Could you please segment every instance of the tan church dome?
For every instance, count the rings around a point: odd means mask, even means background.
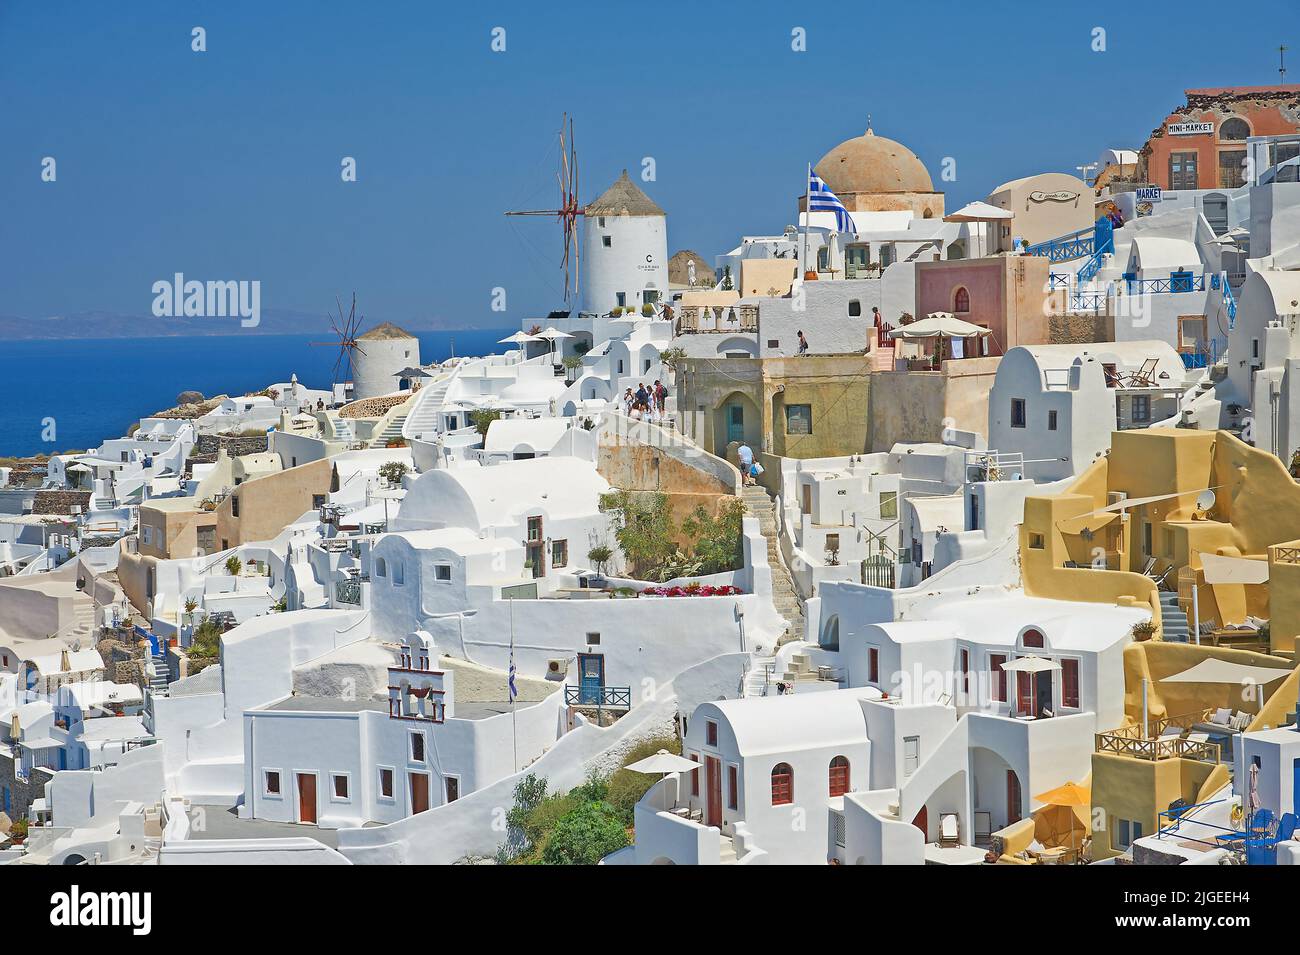
[[[932,180],[924,165],[908,148],[893,140],[877,135],[869,128],[864,135],[843,142],[826,154],[814,167],[817,175],[826,182],[837,195],[884,193],[928,193],[934,191]]]

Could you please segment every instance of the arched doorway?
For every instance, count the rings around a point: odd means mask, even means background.
[[[739,392],[733,392],[725,398],[715,411],[714,434],[714,453],[725,458],[728,445],[734,442],[747,444],[756,452],[759,448],[759,439],[761,424],[761,419],[758,408],[749,397]]]
[[[839,622],[838,615],[832,615],[823,628],[821,633],[820,646],[824,649],[838,651],[840,648],[839,633]]]
[[[1227,196],[1221,193],[1210,193],[1204,197],[1202,207],[1207,223],[1211,228],[1216,236],[1224,235],[1229,229]]]

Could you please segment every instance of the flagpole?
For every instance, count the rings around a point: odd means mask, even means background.
[[[805,178],[805,201],[802,220],[803,228],[802,249],[800,259],[800,273],[798,277],[802,281],[807,270],[806,254],[807,250],[807,234],[809,210],[811,167],[809,162]]]
[[[513,594],[509,599],[510,627],[510,652],[508,678],[508,692],[512,722],[512,754],[514,772],[518,773],[517,740],[517,718],[515,710],[515,698],[516,694],[515,685],[514,639]]]

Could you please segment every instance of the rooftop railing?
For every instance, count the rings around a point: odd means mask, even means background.
[[[1177,736],[1161,738],[1147,738],[1134,729],[1095,734],[1095,752],[1108,753],[1152,761],[1177,758],[1194,760],[1216,764],[1220,762],[1220,745],[1211,742],[1187,739]]]

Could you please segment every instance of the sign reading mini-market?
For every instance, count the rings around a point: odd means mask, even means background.
[[[1211,122],[1203,122],[1201,123],[1188,123],[1172,124],[1167,127],[1167,132],[1171,135],[1192,135],[1213,134],[1215,125]]]

